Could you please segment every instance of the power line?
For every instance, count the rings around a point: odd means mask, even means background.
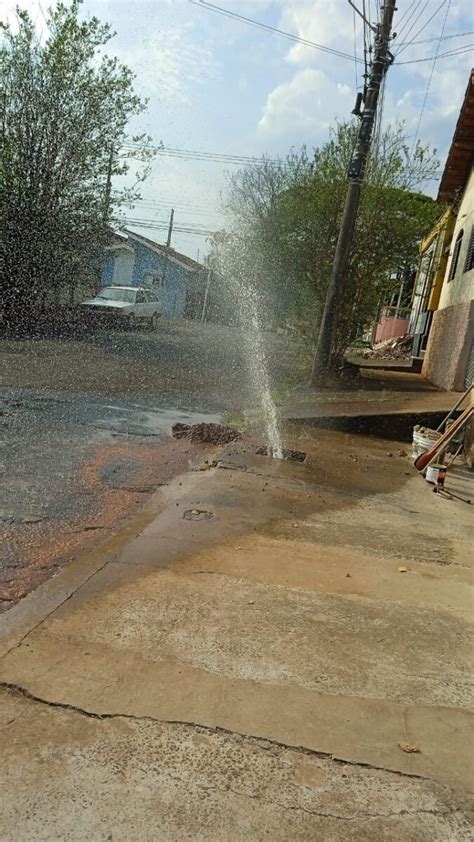
[[[413,6],[415,6],[419,5],[420,0],[414,0],[411,4],[407,6],[405,10],[401,16],[398,22],[398,26],[401,27],[403,22],[409,11]]]
[[[263,166],[266,163],[281,164],[281,159],[259,158],[235,154],[219,153],[200,150],[191,150],[160,146],[154,146],[150,144],[130,144],[124,144],[123,148],[132,151],[146,149],[154,150],[156,154],[186,160],[213,161],[220,163],[230,164]]]
[[[164,210],[172,208],[183,208],[192,212],[196,211],[199,212],[209,212],[209,208],[205,203],[200,204],[186,201],[185,199],[177,198],[171,201],[165,201],[144,196],[146,197],[140,197],[134,201],[141,203],[145,203],[149,205],[164,209]]]
[[[364,87],[366,83],[368,76],[368,58],[370,37],[368,33],[368,28],[366,14],[366,9],[365,0],[363,0],[363,22],[364,58]]]
[[[380,91],[379,102],[376,115],[376,122],[374,134],[373,152],[377,157],[379,150],[382,130],[383,114],[385,96],[386,84],[386,78],[384,75],[380,87]]]
[[[300,37],[292,33],[289,33],[272,26],[221,7],[208,2],[205,0],[190,0],[188,1],[199,8],[214,12],[223,16],[237,20],[241,22],[267,31],[306,46],[353,61],[353,57],[349,54],[309,40]]]
[[[421,33],[429,24],[436,16],[441,9],[445,4],[447,0],[442,0],[441,4],[437,8],[429,18],[415,34],[411,40],[405,42],[403,47],[396,55],[400,55],[403,51],[415,41]],[[408,39],[409,32],[413,29],[413,25],[405,36]],[[426,3],[422,11],[425,9],[428,3]],[[415,19],[418,20],[420,15]]]
[[[428,6],[429,6],[430,0],[426,0],[425,4],[423,6],[418,14],[415,18],[408,30],[407,29],[405,33],[405,37],[407,40],[409,36],[415,26],[421,17]],[[443,0],[444,3],[447,0]]]
[[[439,36],[433,36],[435,37],[415,41],[415,40],[401,42],[397,41],[398,46],[403,46],[424,44],[431,43],[439,40]],[[455,33],[450,35],[444,36],[441,40],[444,41],[456,38],[465,37],[469,36],[474,34],[474,31],[466,31],[461,33]]]
[[[195,157],[223,161],[236,161],[248,163],[259,162],[259,159],[252,158],[244,156],[233,156],[222,153],[209,153],[196,150],[182,150],[150,145],[144,146],[127,146],[125,147],[131,151],[139,151],[145,148],[153,150],[157,154],[193,158]]]
[[[358,80],[357,57],[357,48],[356,25],[356,20],[355,11],[353,8],[353,28],[354,50],[354,63],[355,79],[355,83],[356,91],[358,88]]]
[[[439,51],[441,42],[444,32],[451,4],[451,0],[448,0],[438,43],[436,52],[425,92],[423,101],[412,146],[412,153],[415,149],[419,131],[429,93]]]
[[[474,47],[474,44],[469,44],[464,47],[457,50],[447,52],[432,56],[426,57],[427,58],[409,60],[401,62],[397,62],[397,66],[407,65],[424,62],[442,59],[443,58],[453,57],[467,53],[471,53]]]
[[[147,227],[154,228],[158,230],[168,230],[169,225],[168,221],[152,220],[154,219],[146,218],[141,219],[130,217],[121,217],[119,221],[128,224],[132,224],[141,227]],[[207,234],[212,232],[212,229],[201,225],[196,225],[192,223],[181,223],[183,224],[173,226],[173,230],[182,233],[196,233]]]
[[[416,2],[413,2],[407,9],[400,19],[399,24],[400,29],[396,35],[401,37],[406,30],[409,24],[411,19],[420,5],[421,0],[416,0]],[[412,10],[403,24],[402,26],[402,22],[409,11],[411,7]]]
[[[183,210],[187,216],[193,216],[200,217],[204,216],[208,218],[211,216],[222,216],[226,215],[219,211],[211,211],[203,209],[197,210],[185,206],[180,210]],[[150,211],[165,212],[171,209],[171,208],[140,200],[138,200],[132,204],[135,205],[139,205],[140,208],[145,208]],[[176,209],[176,204],[174,206]]]

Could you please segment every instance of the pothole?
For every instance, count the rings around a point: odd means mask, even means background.
[[[302,463],[306,460],[307,454],[306,452],[296,450],[284,449],[282,459],[288,461],[292,461]],[[275,456],[273,450],[267,446],[263,446],[256,449],[256,454],[264,456],[271,458],[280,458]]]

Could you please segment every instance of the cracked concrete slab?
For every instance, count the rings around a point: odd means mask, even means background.
[[[103,651],[113,653],[103,675],[114,677],[118,668],[124,673],[129,654],[134,654],[152,670],[164,662],[205,671],[223,683],[235,680],[282,687],[291,686],[328,695],[392,700],[409,705],[433,705],[470,708],[473,700],[469,672],[472,650],[466,635],[466,621],[454,613],[407,606],[394,600],[383,605],[377,601],[280,586],[207,573],[189,576],[168,571],[148,571],[118,586],[115,569],[111,565],[82,590],[80,610],[76,610],[76,600],[42,624],[24,647],[5,659],[2,673],[8,677],[12,668],[20,683],[37,681],[36,661],[41,652],[41,668],[54,662],[66,646],[71,655],[86,648],[96,657]],[[413,586],[406,572],[405,587]],[[291,543],[286,552],[291,563]]]
[[[229,802],[230,824],[220,827],[198,811],[194,831],[189,831],[187,807],[178,799],[170,825],[164,802],[170,803],[166,781],[147,778],[141,785],[145,800],[156,797],[161,838],[257,839],[269,830],[270,838],[466,839],[466,818],[460,811],[473,780],[469,633],[471,629],[472,573],[463,562],[470,529],[470,508],[456,508],[457,521],[418,478],[406,480],[407,461],[387,459],[384,442],[306,429],[287,446],[309,452],[306,466],[278,465],[262,457],[227,451],[225,468],[195,473],[162,489],[155,514],[116,548],[115,554],[82,581],[66,598],[30,624],[12,620],[0,673],[7,697],[43,716],[79,718],[110,729],[109,742],[123,719],[147,729],[201,729],[225,739],[246,741],[258,759],[264,740],[267,751],[292,752],[329,764],[402,779],[410,798],[414,780],[449,794],[449,801],[425,807],[420,793],[417,813],[410,808],[349,809],[341,816],[333,809],[339,785],[332,777],[331,793],[308,808],[315,823],[290,831],[289,816],[308,815],[290,800],[263,810],[259,795],[238,793],[242,818]],[[224,751],[215,798],[225,801],[227,777],[238,773]],[[181,515],[193,506],[214,512],[213,520],[187,521]],[[435,551],[445,539],[444,558],[430,557],[425,539],[431,532]],[[245,817],[258,802],[259,812],[254,825],[247,825]],[[149,757],[141,743],[138,753],[146,771]],[[134,834],[135,808],[130,807],[129,824]],[[147,813],[141,837],[151,832]],[[114,774],[113,762],[103,773],[107,780]],[[413,753],[402,750],[404,742],[415,746]],[[113,839],[125,838],[114,825]]]
[[[468,839],[470,823],[470,806],[448,788],[428,780],[407,779],[393,773],[353,766],[263,741],[192,725],[167,724],[129,719],[99,720],[38,704],[10,691],[2,693],[1,725],[8,725],[9,739],[4,758],[1,814],[2,839],[13,842],[63,839],[124,841],[133,838],[168,841],[186,839],[231,842],[237,839],[309,840],[389,840],[409,839],[415,842]]]

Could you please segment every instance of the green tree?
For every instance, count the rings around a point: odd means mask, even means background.
[[[330,274],[347,185],[347,172],[356,138],[357,124],[346,122],[337,125],[331,132],[330,139],[310,157],[304,148],[298,153],[292,151],[284,162],[263,161],[262,166],[237,173],[230,181],[227,205],[233,228],[246,248],[248,270],[260,288],[267,307],[271,306],[277,319],[292,317],[306,322],[314,340]],[[355,235],[348,273],[348,281],[338,339],[339,357],[374,316],[379,299],[393,284],[393,275],[399,268],[416,263],[419,241],[439,215],[439,207],[431,198],[416,191],[438,168],[436,153],[418,143],[413,152],[408,148],[404,126],[399,124],[380,133],[370,160]]]
[[[142,111],[145,105],[133,91],[133,73],[116,58],[104,55],[103,50],[115,33],[95,17],[80,20],[80,0],[67,3],[59,2],[49,13],[46,39],[40,39],[27,12],[17,9],[16,25],[0,24],[0,100],[2,104],[0,120],[0,267],[7,320],[36,318],[47,294],[96,278],[99,270],[98,261],[108,235],[109,225],[119,207],[133,200],[133,190],[111,190],[112,179],[127,172],[129,162],[120,153],[130,119]]]

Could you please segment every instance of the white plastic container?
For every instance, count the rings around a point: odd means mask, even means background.
[[[413,459],[416,459],[420,454],[429,450],[434,446],[442,434],[438,432],[418,425],[413,428],[413,436],[412,449]]]
[[[437,485],[443,486],[446,473],[446,466],[439,464],[434,464],[427,467],[425,477],[426,481],[432,484]]]

